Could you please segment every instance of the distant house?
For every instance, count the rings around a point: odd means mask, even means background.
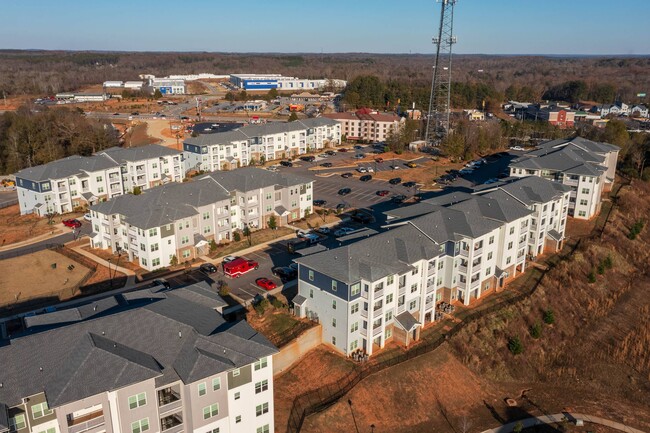
[[[356,140],[372,142],[384,142],[392,132],[397,132],[403,125],[406,120],[392,113],[381,113],[368,109],[361,109],[353,113],[349,112],[334,113],[324,114],[323,117],[337,121],[341,126],[341,135],[345,135],[348,140]]]
[[[649,114],[648,107],[642,104],[638,104],[640,105],[634,105],[630,110],[630,114],[635,117],[638,117],[647,118]]]
[[[467,109],[463,111],[467,119],[471,121],[484,121],[485,119],[485,113],[479,110],[473,109]]]
[[[600,114],[601,118],[603,118],[609,115],[627,115],[631,113],[630,106],[622,102],[618,102],[614,104],[605,104],[592,108],[592,111]]]
[[[529,105],[526,111],[526,117],[529,119],[539,121],[545,121],[561,128],[573,127],[575,120],[575,112],[569,109],[554,104],[545,106],[538,104],[533,105]]]

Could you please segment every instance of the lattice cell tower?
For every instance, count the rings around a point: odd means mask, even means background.
[[[457,38],[453,34],[453,22],[454,6],[458,0],[435,0],[441,4],[440,26],[437,37],[433,37],[433,42],[436,46],[436,53],[432,81],[428,114],[427,119],[425,141],[436,146],[449,133],[450,123],[450,99],[452,68],[452,47]]]

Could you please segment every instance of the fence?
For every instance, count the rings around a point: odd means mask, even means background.
[[[19,203],[18,199],[14,199],[14,200],[7,201],[2,203],[0,203],[0,209],[1,209],[15,205]]]
[[[568,251],[558,256],[558,260],[553,261],[545,270],[541,271],[539,276],[528,291],[519,294],[493,305],[471,313],[463,321],[456,324],[445,334],[417,345],[406,352],[371,362],[356,370],[351,371],[347,376],[335,383],[329,384],[315,390],[304,393],[295,398],[289,415],[286,433],[299,433],[306,417],[323,410],[335,403],[362,380],[370,375],[377,373],[385,369],[431,352],[470,324],[486,316],[501,310],[505,307],[518,304],[534,294],[548,272],[556,267],[558,263],[572,256],[581,244],[582,239],[578,239],[574,244],[570,245]],[[611,194],[612,204],[604,218],[596,223],[594,230],[588,239],[601,238],[617,201],[618,194],[623,187],[629,185],[630,181],[626,179],[626,183],[618,185],[618,189]]]

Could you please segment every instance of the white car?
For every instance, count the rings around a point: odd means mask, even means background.
[[[519,146],[512,146],[511,145],[510,150],[520,151],[524,151],[525,149],[523,147]]]
[[[238,257],[230,255],[227,256],[222,259],[223,263],[227,263],[236,260]]]
[[[368,170],[364,167],[358,167],[357,170],[359,173],[366,173],[367,171]]]
[[[87,221],[91,221],[91,215],[90,213],[86,213],[85,215],[84,213],[83,219]]]
[[[367,167],[366,170],[366,172],[370,173],[374,172],[374,169],[371,167]]]

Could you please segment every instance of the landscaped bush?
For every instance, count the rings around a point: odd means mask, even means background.
[[[644,221],[642,220],[637,220],[630,229],[630,231],[628,235],[628,238],[632,240],[636,239],[637,235],[640,234],[640,233],[644,226]]]
[[[596,276],[593,270],[588,274],[588,281],[591,285],[592,284],[596,282]]]
[[[540,324],[536,322],[536,323],[531,326],[529,330],[531,337],[534,337],[532,338],[536,339],[540,337],[542,332],[542,328]]]
[[[263,315],[270,305],[269,301],[266,299],[262,299],[262,300],[254,305],[255,310],[260,316]]]
[[[543,322],[549,325],[553,324],[555,321],[554,313],[553,310],[549,309],[548,309],[544,312],[543,317]]]
[[[523,345],[520,340],[519,337],[515,336],[514,337],[510,337],[510,338],[508,342],[508,348],[513,355],[517,355],[523,353],[524,349]]]

